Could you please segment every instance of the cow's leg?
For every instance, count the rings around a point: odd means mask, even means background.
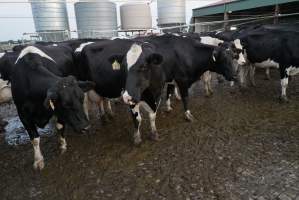
[[[250,75],[249,73],[250,77],[250,82],[252,86],[256,86],[255,79],[255,71],[256,67],[252,64],[250,66]]]
[[[34,162],[33,166],[37,171],[37,169],[42,170],[44,167],[44,159],[40,149],[40,137],[37,131],[36,127],[33,122],[26,117],[26,114],[23,115],[22,112],[19,112],[18,111],[20,119],[24,126],[30,138],[31,142],[33,146],[34,154]],[[19,111],[19,109],[17,110]]]
[[[135,129],[133,137],[134,141],[134,144],[137,145],[141,143],[142,141],[140,132],[140,128],[142,120],[141,114],[140,113],[139,104],[135,105],[132,109],[131,107],[131,112],[134,124]]]
[[[211,77],[212,79],[211,73],[210,71],[206,71],[202,76],[202,78],[205,90],[205,95],[208,97],[210,97],[213,93],[211,86]]]
[[[88,94],[86,93],[84,93],[84,103],[83,101],[84,112],[88,120],[89,120],[89,101]]]
[[[58,135],[58,141],[60,145],[60,149],[62,154],[66,152],[67,148],[67,145],[64,132],[65,130],[65,125],[63,123],[59,122],[57,122],[56,125],[56,127]]]
[[[173,110],[171,106],[171,102],[170,98],[172,94],[173,94],[175,89],[175,85],[173,84],[167,84],[167,88],[166,101],[166,111],[169,112],[172,110]]]
[[[177,87],[175,86],[174,90],[174,94],[176,98],[176,99],[180,101],[181,100],[181,96],[180,95]]]
[[[240,84],[241,88],[245,88],[246,86],[246,80],[248,72],[248,66],[247,66],[243,65],[245,66],[240,66],[239,69],[239,74],[238,72]]]
[[[181,93],[182,100],[185,113],[185,116],[186,120],[190,121],[190,122],[194,121],[195,118],[193,116],[190,111],[188,107],[188,87],[186,83],[184,81],[182,82],[178,81],[180,82],[177,82],[179,89]]]
[[[265,70],[265,77],[266,75],[265,79],[267,80],[271,80],[270,71],[270,67],[267,67]]]
[[[283,102],[288,102],[288,100],[287,96],[286,91],[288,84],[288,75],[287,71],[285,67],[280,67],[281,84],[281,93],[280,100]]]
[[[107,113],[110,119],[111,118],[112,119],[114,115],[113,111],[112,110],[111,101],[108,99],[106,99],[107,107]]]
[[[153,140],[158,141],[159,139],[159,134],[158,134],[155,121],[156,121],[156,112],[150,112],[149,115],[151,130],[150,138]]]

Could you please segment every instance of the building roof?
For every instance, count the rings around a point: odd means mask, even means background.
[[[197,17],[209,15],[218,14],[226,12],[230,12],[244,10],[251,9],[259,7],[271,6],[271,5],[287,3],[292,2],[298,2],[298,0],[221,0],[221,1],[208,5],[204,7],[193,9],[193,17]]]

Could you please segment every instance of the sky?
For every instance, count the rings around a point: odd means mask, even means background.
[[[0,0],[0,36],[0,41],[15,40],[23,38],[23,33],[33,33],[35,32],[33,20],[31,11],[31,7],[29,3],[1,3],[1,1],[5,0]],[[202,7],[203,6],[214,2],[218,0],[186,0],[186,22],[189,22],[192,15],[192,8]],[[74,7],[73,3],[67,3],[67,9],[69,18],[70,30],[77,30],[75,18]],[[156,26],[157,10],[157,4],[154,0],[151,4],[152,19],[154,28]],[[117,6],[121,5],[121,3],[117,3]],[[131,0],[127,0],[128,3]],[[23,0],[20,2],[27,1]],[[8,0],[4,2],[9,2]],[[15,1],[17,0],[10,0]]]

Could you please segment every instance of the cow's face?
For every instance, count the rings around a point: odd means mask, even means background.
[[[59,122],[70,125],[75,131],[80,132],[84,132],[88,129],[89,125],[88,121],[83,109],[84,93],[94,87],[94,82],[84,81],[85,82],[78,81],[72,76],[67,77],[63,78],[55,84],[55,86],[49,89],[47,93],[47,96],[44,103],[48,109],[52,109],[54,113],[58,118]]]
[[[216,72],[223,75],[228,81],[232,81],[236,80],[236,73],[234,64],[233,59],[233,52],[230,48],[222,47],[216,47],[213,52],[212,54],[212,58],[215,63],[215,72]]]
[[[237,39],[233,41],[233,44],[232,49],[234,53],[234,58],[237,62],[239,66],[240,65],[242,66],[246,64],[246,54],[245,56],[243,45],[241,43],[240,39]]]
[[[150,86],[153,74],[156,74],[160,64],[161,64],[163,59],[161,55],[154,53],[151,47],[142,46],[137,44],[133,44],[127,54],[126,57],[127,72],[126,89],[125,93],[123,95],[124,102],[128,104],[134,104],[139,102],[142,94],[146,88]]]

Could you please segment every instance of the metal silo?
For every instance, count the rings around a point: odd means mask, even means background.
[[[150,6],[147,4],[125,4],[120,6],[120,12],[122,29],[126,30],[133,29],[148,29],[152,28],[152,20]]]
[[[69,30],[69,25],[66,4],[66,0],[55,0],[55,3],[51,0],[30,0],[35,27],[36,31],[42,39],[44,41],[60,41],[68,39],[70,35]]]
[[[75,3],[75,11],[77,26],[78,34],[79,38],[107,38],[117,36],[117,32],[112,30],[117,30],[117,17],[116,4],[105,0],[100,1],[88,2],[79,2]]]
[[[165,27],[182,25],[186,23],[186,17],[185,13],[186,5],[185,0],[157,0],[158,14],[158,26],[162,28]],[[176,30],[171,30],[174,31]]]

